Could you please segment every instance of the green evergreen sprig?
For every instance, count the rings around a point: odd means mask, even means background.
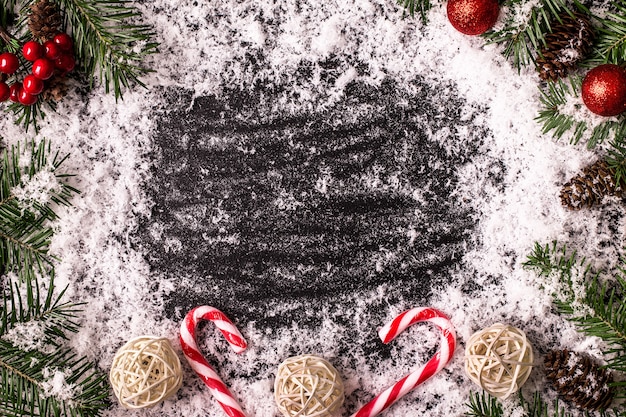
[[[78,328],[74,317],[78,311],[78,305],[62,301],[65,290],[57,294],[52,275],[46,289],[42,282],[37,279],[24,283],[5,275],[3,279],[3,303],[0,310],[0,415],[7,417],[29,416],[34,417],[87,417],[98,416],[108,405],[108,387],[105,376],[91,361],[77,355],[63,344],[67,332],[75,332]],[[59,384],[51,382],[60,376],[64,386],[60,392],[55,387]]]
[[[80,311],[77,304],[62,301],[66,290],[55,293],[54,275],[46,290],[38,277],[25,282],[11,280],[8,276],[4,276],[4,286],[1,291],[2,297],[2,308],[0,312],[0,337],[5,335],[21,323],[39,323],[45,338],[39,341],[42,345],[59,346],[60,339],[66,339],[66,332],[76,332],[79,326],[74,320],[74,315]]]
[[[523,66],[533,64],[540,50],[545,44],[545,35],[551,31],[551,25],[553,21],[560,21],[560,14],[567,12],[573,15],[573,9],[563,0],[542,0],[531,9],[526,19],[521,18],[516,14],[526,7],[527,0],[507,0],[502,3],[502,8],[508,11],[502,28],[490,31],[483,35],[487,43],[503,45],[503,54],[507,59],[511,59],[515,67],[519,70]],[[579,3],[575,3],[576,7],[581,7]]]
[[[433,6],[430,0],[397,0],[399,4],[403,6],[405,10],[407,10],[412,17],[414,16],[416,11],[418,11],[420,15],[422,22],[425,23],[427,22],[427,13]]]
[[[587,148],[593,148],[605,141],[620,140],[626,135],[626,117],[620,116],[600,122],[590,130],[587,121],[575,114],[564,113],[564,108],[569,102],[580,95],[581,87],[583,78],[578,75],[573,75],[564,80],[559,80],[555,82],[549,81],[540,90],[540,98],[541,108],[536,119],[542,126],[542,133],[546,134],[551,133],[552,137],[558,140],[567,137],[571,143],[576,144],[587,134]],[[575,111],[585,112],[582,102],[574,105]]]
[[[39,131],[38,121],[43,119],[46,115],[43,103],[39,101],[30,106],[24,106],[18,103],[11,103],[7,108],[8,111],[13,113],[15,118],[15,123],[23,126],[27,132],[32,125],[35,131]],[[49,102],[45,104],[52,109],[56,109],[56,103],[52,102]]]
[[[106,92],[113,91],[117,99],[122,97],[123,89],[135,84],[145,86],[139,78],[151,71],[143,65],[144,58],[148,55],[156,52],[157,43],[152,40],[155,34],[151,26],[133,23],[142,16],[129,0],[56,0],[65,14],[75,42],[75,52],[86,74],[92,82],[96,78],[103,84]]]
[[[0,414],[4,417],[97,417],[108,407],[109,392],[106,375],[90,360],[78,355],[67,346],[68,334],[78,331],[77,315],[80,311],[80,304],[65,301],[66,289],[58,290],[55,285],[53,258],[48,252],[53,230],[50,223],[58,217],[52,207],[56,205],[69,205],[71,196],[79,192],[66,182],[68,175],[58,172],[66,158],[51,150],[50,142],[44,140],[38,144],[26,142],[4,150],[0,166],[0,292],[2,299],[0,306]],[[25,198],[20,191],[36,182],[43,174],[45,180],[53,179],[53,188],[34,189],[40,199]]]
[[[612,2],[612,7],[615,9],[600,20],[598,27],[598,37],[595,44],[595,54],[590,58],[589,63],[595,65],[605,63],[622,64],[626,59],[626,0],[617,0]]]
[[[621,138],[619,139],[616,138],[611,142],[610,147],[606,156],[605,159],[608,165],[614,172],[615,183],[620,185],[622,189],[626,188],[626,145]]]
[[[468,405],[468,410],[465,414],[466,416],[477,417],[504,417],[504,411],[502,405],[499,400],[483,391],[482,393],[470,392],[470,396]]]
[[[57,171],[67,157],[61,157],[58,152],[52,153],[49,141],[42,140],[39,144],[31,143],[18,144],[4,151],[0,166],[0,268],[3,273],[13,271],[26,281],[32,280],[37,274],[46,275],[50,269],[54,258],[49,253],[49,245],[53,230],[49,222],[57,218],[53,205],[69,205],[69,198],[79,192],[67,182],[69,175]],[[48,180],[56,181],[53,188],[40,191],[46,194],[46,201],[39,201],[35,196],[31,199],[27,195],[21,195],[25,187],[36,186],[39,175],[49,176]],[[20,158],[26,158],[24,164],[20,163]]]
[[[608,347],[604,353],[607,368],[619,372],[626,372],[626,301],[623,297],[626,293],[626,281],[623,276],[626,269],[622,266],[618,272],[606,277],[602,274],[592,271],[583,258],[579,261],[576,252],[568,251],[566,247],[554,242],[550,245],[536,244],[524,266],[534,270],[544,278],[555,275],[563,285],[560,292],[553,294],[557,310],[575,324],[580,331],[589,336],[601,338]],[[623,381],[614,384],[617,397],[626,397],[626,385]]]
[[[535,393],[531,401],[527,401],[519,391],[518,396],[519,407],[523,410],[523,417],[572,417],[571,413],[566,412],[565,408],[560,404],[558,400],[555,400],[552,407],[542,399],[540,393]],[[470,400],[468,404],[468,410],[464,415],[474,417],[509,417],[505,414],[505,410],[501,402],[496,398],[483,391],[482,393],[478,393],[470,392]]]

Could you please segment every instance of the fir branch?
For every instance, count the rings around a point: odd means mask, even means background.
[[[427,23],[427,12],[432,8],[432,4],[430,0],[397,0],[399,4],[403,6],[406,11],[407,9],[411,17],[413,17],[417,9],[420,14],[421,19],[424,24]]]
[[[587,287],[587,292],[585,302],[591,309],[592,313],[586,316],[570,318],[585,334],[601,338],[609,347],[607,352],[610,357],[606,358],[608,367],[617,371],[626,372],[626,327],[626,305],[623,298],[616,295],[616,289],[609,287],[609,282],[601,284],[596,277]]]
[[[5,341],[0,339],[0,412],[4,417],[48,417],[52,416],[65,417],[96,417],[108,406],[108,389],[105,375],[96,368],[94,364],[66,349],[58,349],[52,353],[44,354],[36,351],[26,352]],[[53,378],[61,379],[65,387],[62,391],[57,391],[52,384]]]
[[[565,136],[569,136],[571,143],[577,144],[588,131],[589,127],[586,121],[571,114],[565,114],[564,109],[570,100],[574,100],[579,97],[583,78],[579,76],[570,76],[567,82],[561,79],[555,82],[549,81],[540,91],[540,102],[542,107],[536,119],[542,126],[542,133],[546,134],[551,132],[553,138],[560,139]],[[614,140],[618,138],[623,138],[626,133],[626,118],[618,116],[617,120],[606,120],[593,127],[588,135],[587,147],[592,148],[607,140]],[[582,102],[573,104],[574,112],[584,111]]]
[[[15,123],[24,126],[26,133],[32,124],[36,133],[40,130],[37,122],[45,117],[45,113],[43,110],[43,103],[39,100],[34,104],[29,106],[25,106],[18,103],[13,103],[8,106],[8,111],[12,111],[16,118]],[[52,109],[56,108],[55,104],[49,103]]]
[[[33,328],[32,325],[39,326],[45,338],[36,341],[31,339],[37,337],[31,333],[30,339],[24,340],[24,344],[30,342],[34,346],[46,346],[50,345],[58,347],[61,341],[66,339],[66,332],[76,332],[79,328],[74,319],[79,310],[79,304],[71,303],[62,301],[65,293],[65,289],[57,293],[54,281],[54,275],[50,275],[50,280],[46,288],[42,285],[40,280],[36,277],[22,284],[11,279],[11,275],[5,275],[5,280],[3,288],[0,292],[3,301],[0,307],[0,337],[10,337],[11,330],[15,332],[15,337],[20,337],[19,326],[26,324]]]
[[[59,291],[55,288],[53,268],[47,251],[52,229],[45,223],[57,217],[49,204],[69,204],[69,199],[77,190],[61,181],[61,187],[50,191],[50,201],[27,204],[15,194],[17,190],[44,171],[64,181],[67,176],[56,172],[66,158],[51,152],[49,141],[43,141],[37,144],[25,144],[24,155],[20,144],[5,151],[0,171],[0,264],[4,269],[0,289],[2,300],[0,307],[0,415],[7,417],[29,416],[34,417],[96,417],[108,406],[108,387],[106,377],[91,361],[77,355],[65,347],[68,332],[76,332],[78,328],[75,318],[80,309],[78,304],[63,301],[65,290]],[[50,274],[48,283],[44,285],[38,274]],[[19,160],[26,155],[29,159],[24,164]]]
[[[470,402],[467,404],[469,409],[465,414],[466,416],[477,417],[504,417],[504,413],[502,405],[498,400],[498,399],[490,395],[483,391],[481,394],[470,392]]]
[[[78,59],[84,66],[84,70],[92,82],[96,76],[104,86],[107,93],[112,90],[117,98],[122,98],[122,89],[129,87],[133,84],[144,85],[139,78],[151,71],[143,66],[142,61],[148,55],[156,52],[157,45],[152,39],[155,34],[150,26],[130,23],[141,15],[132,5],[129,0],[55,0],[61,5],[73,34],[75,43],[75,52]]]
[[[574,77],[569,77],[570,83],[567,83],[562,80],[556,82],[548,81],[544,89],[540,89],[540,102],[542,107],[536,119],[539,123],[543,124],[542,133],[546,134],[552,131],[552,136],[557,139],[562,138],[566,133],[574,131],[571,137],[571,142],[576,143],[580,140],[583,134],[587,129],[586,123],[581,121],[576,121],[572,115],[566,115],[561,112],[562,107],[566,105],[570,97],[574,97],[578,95],[582,81],[581,79]]]
[[[567,413],[564,408],[559,403],[558,399],[554,400],[551,414],[550,413],[550,408],[547,402],[542,399],[540,393],[536,392],[533,396],[532,402],[527,402],[521,394],[519,394],[520,402],[521,406],[527,411],[527,417],[547,417],[552,415],[554,417],[572,417],[572,413]]]
[[[555,272],[559,275],[560,279],[565,280],[568,282],[571,280],[572,271],[577,262],[575,251],[568,255],[566,245],[559,248],[557,242],[553,240],[552,244],[541,245],[536,242],[532,251],[527,257],[527,261],[522,265],[528,268],[533,268],[539,271],[540,275],[546,277]]]
[[[538,392],[534,393],[532,401],[527,401],[524,397],[521,392],[518,392],[518,402],[523,411],[523,417],[572,417],[572,414],[566,412],[564,407],[560,405],[558,400],[554,401],[551,411],[548,403],[543,400]],[[483,391],[482,394],[479,394],[470,392],[470,402],[467,404],[470,409],[464,415],[475,417],[505,417],[505,409],[498,399]]]
[[[623,142],[623,138],[621,136],[618,140],[617,136],[610,144],[610,148],[605,159],[609,167],[613,170],[615,183],[619,185],[623,190],[626,189],[626,146]]]
[[[48,253],[49,245],[53,230],[48,223],[57,218],[53,205],[69,205],[69,199],[78,191],[66,182],[67,176],[56,172],[66,158],[59,157],[58,152],[52,155],[49,142],[44,140],[37,145],[33,143],[25,146],[30,150],[30,160],[24,166],[20,163],[21,145],[14,146],[9,150],[5,150],[0,166],[0,263],[4,271],[15,271],[25,280],[31,280],[37,273],[45,275],[51,267],[54,258]],[[40,174],[54,176],[57,183],[53,189],[33,190],[38,193],[46,194],[44,201],[39,201],[37,196],[30,197],[25,189]],[[17,191],[22,194],[18,199]]]
[[[589,267],[575,269],[576,265],[584,265],[584,260],[578,263],[575,251],[569,255],[565,247],[559,247],[554,241],[551,246],[535,244],[535,247],[524,266],[534,269],[542,276],[546,277],[556,271],[564,288],[563,294],[552,293],[558,312],[567,316],[584,334],[602,339],[607,345],[605,356],[607,367],[620,372],[626,372],[626,303],[623,296],[623,291],[626,287],[626,282],[622,276],[616,274],[602,283],[600,279],[600,274],[593,274]],[[626,391],[621,391],[621,396],[625,395]]]
[[[605,63],[622,64],[626,59],[626,0],[617,0],[611,3],[615,9],[615,13],[607,13],[606,17],[600,20],[600,24],[598,30],[598,38],[596,42],[595,54],[589,61],[595,64]]]
[[[555,20],[560,21],[560,13],[574,13],[569,8],[564,0],[542,0],[532,8],[528,17],[518,15],[525,5],[526,0],[506,0],[502,7],[509,11],[503,28],[489,32],[484,35],[488,43],[503,44],[503,55],[508,59],[512,59],[513,63],[517,69],[535,62],[535,58],[539,51],[545,44],[545,35],[551,31],[551,22]]]

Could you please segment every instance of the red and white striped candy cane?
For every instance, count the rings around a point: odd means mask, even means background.
[[[180,328],[180,340],[183,352],[191,367],[209,388],[211,392],[225,412],[230,417],[246,417],[237,401],[225,384],[209,364],[200,351],[196,342],[196,328],[199,321],[204,320],[212,321],[222,333],[234,351],[239,354],[246,349],[247,344],[243,337],[231,321],[218,309],[208,306],[201,306],[193,309],[186,316]]]
[[[404,312],[380,329],[379,335],[384,344],[388,343],[407,328],[415,323],[427,321],[437,326],[441,331],[441,345],[439,351],[423,366],[404,377],[372,400],[355,413],[352,417],[374,417],[389,407],[403,396],[412,390],[442,369],[450,360],[454,352],[456,344],[456,337],[454,328],[449,319],[444,313],[432,308],[415,308]]]

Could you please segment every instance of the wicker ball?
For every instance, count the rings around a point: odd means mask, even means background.
[[[497,323],[472,335],[466,344],[465,359],[465,369],[470,378],[492,396],[504,399],[518,390],[525,383],[531,372],[534,358],[532,348],[523,331],[509,325]]]
[[[136,409],[150,407],[176,393],[182,384],[182,371],[180,361],[168,339],[149,336],[141,336],[131,340],[121,347],[114,357],[109,376],[110,382],[115,394],[122,405],[130,409]]]
[[[336,370],[330,363],[323,359],[312,355],[304,355],[286,359],[278,368],[274,389],[275,399],[279,409],[284,416],[289,417],[307,416],[312,417],[329,417],[343,405],[344,397],[344,389],[342,381]]]

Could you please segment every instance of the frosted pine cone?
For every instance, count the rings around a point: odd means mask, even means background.
[[[561,201],[564,206],[572,210],[578,210],[591,207],[600,203],[605,196],[615,196],[622,197],[624,193],[623,187],[615,183],[615,173],[605,160],[599,160],[594,163],[585,167],[582,173],[575,176],[562,187],[560,194]]]
[[[584,59],[591,51],[595,37],[594,29],[586,15],[577,13],[572,16],[565,14],[561,17],[561,23],[553,23],[553,31],[545,36],[545,40],[546,44],[536,61],[537,69],[541,79],[555,81],[560,78],[566,76],[569,71],[575,69],[580,61]]]
[[[565,350],[554,350],[547,354],[544,361],[547,379],[553,384],[558,393],[581,409],[590,410],[604,410],[611,404],[615,391],[609,386],[613,379],[612,375],[608,370],[601,368],[592,361],[590,356]]]

